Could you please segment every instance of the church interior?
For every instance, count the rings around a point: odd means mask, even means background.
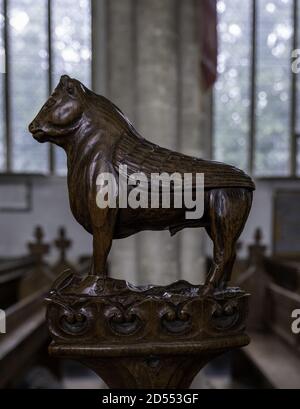
[[[93,250],[92,236],[77,223],[70,210],[67,181],[67,160],[63,150],[49,143],[37,144],[27,128],[63,75],[67,74],[116,104],[145,138],[163,147],[195,157],[227,163],[243,170],[252,177],[256,185],[251,212],[237,244],[237,254],[230,285],[249,292],[249,310],[246,329],[251,341],[247,347],[235,349],[213,360],[200,371],[191,385],[191,389],[300,389],[300,40],[300,13],[298,1],[289,0],[136,0],[0,0],[0,389],[107,389],[107,385],[91,370],[74,361],[49,357],[48,348],[51,341],[47,327],[45,298],[56,278],[67,269],[83,277],[90,273]],[[109,277],[126,280],[134,285],[167,285],[182,279],[197,285],[204,282],[212,262],[212,243],[204,229],[184,229],[171,238],[169,231],[143,231],[126,239],[114,240],[107,267]]]

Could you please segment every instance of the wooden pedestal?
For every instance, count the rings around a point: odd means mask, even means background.
[[[96,276],[88,276],[83,280],[72,274],[64,274],[55,283],[48,297],[47,321],[53,340],[49,348],[50,354],[58,357],[75,359],[92,369],[103,379],[110,388],[188,388],[194,378],[204,365],[217,356],[234,348],[248,345],[249,339],[244,331],[247,312],[247,294],[236,288],[230,288],[212,295],[202,295],[202,286],[194,286],[182,280],[166,287],[134,287],[123,281],[108,278],[104,280]]]

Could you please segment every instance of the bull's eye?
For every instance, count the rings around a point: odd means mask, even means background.
[[[54,98],[50,98],[46,103],[44,106],[44,108],[48,109],[52,107],[54,104],[55,106],[56,100]]]
[[[67,89],[67,92],[71,95],[75,94],[74,93],[74,88],[71,86],[70,85]]]

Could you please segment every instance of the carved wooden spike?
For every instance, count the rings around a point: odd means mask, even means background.
[[[44,260],[44,256],[49,253],[50,245],[44,242],[44,234],[43,230],[41,226],[37,226],[34,231],[35,242],[30,242],[27,244],[31,255],[33,256],[35,263],[22,280],[19,286],[19,297],[24,298],[43,288],[50,287],[55,277],[50,269],[48,265]]]
[[[42,263],[43,256],[49,253],[50,246],[48,244],[44,243],[43,242],[44,234],[43,230],[41,226],[37,226],[35,229],[34,234],[35,239],[36,237],[36,242],[29,242],[28,245],[29,250],[32,255],[36,256],[38,261]]]
[[[263,235],[262,232],[261,228],[256,228],[254,236],[254,241],[256,245],[260,245],[262,240]]]
[[[55,246],[59,249],[60,253],[60,259],[61,261],[65,261],[66,259],[66,250],[70,248],[72,244],[72,241],[66,238],[66,231],[64,227],[60,227],[59,230],[58,234],[58,238],[54,241]]]
[[[58,248],[59,252],[59,256],[58,260],[52,268],[52,270],[56,277],[60,275],[63,271],[68,270],[74,272],[72,273],[76,273],[76,269],[74,265],[68,261],[66,253],[68,249],[72,246],[72,240],[68,239],[67,237],[65,227],[61,226],[58,231],[58,236],[56,240],[54,240],[54,245]]]

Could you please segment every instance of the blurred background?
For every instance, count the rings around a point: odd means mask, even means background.
[[[63,73],[78,79],[98,93],[106,96],[122,109],[144,137],[165,147],[198,157],[226,162],[237,166],[253,176],[257,186],[252,211],[238,246],[238,258],[234,271],[233,284],[252,292],[248,329],[253,341],[249,347],[216,360],[198,376],[192,386],[213,388],[270,387],[275,388],[300,387],[300,336],[292,332],[293,311],[300,308],[300,141],[300,61],[296,60],[300,53],[300,13],[298,0],[91,0],[0,0],[0,308],[6,312],[7,334],[0,334],[0,387],[50,388],[105,387],[97,377],[72,363],[55,361],[47,356],[48,335],[45,323],[42,300],[47,289],[60,272],[68,268],[81,274],[89,272],[92,247],[91,238],[72,217],[69,207],[66,179],[66,157],[61,149],[34,141],[27,130],[28,125],[54,88]],[[146,232],[114,243],[109,262],[109,273],[112,277],[126,279],[135,284],[167,284],[182,279],[195,283],[203,282],[211,261],[211,244],[203,231],[186,230],[171,238],[167,232]]]

